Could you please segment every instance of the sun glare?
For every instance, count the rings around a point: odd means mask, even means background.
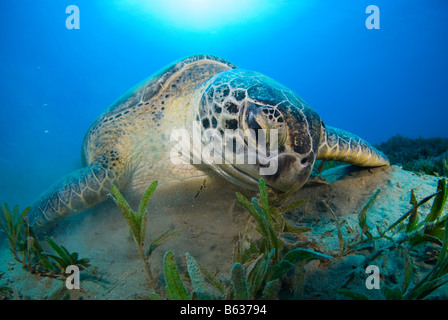
[[[253,19],[261,16],[270,10],[275,3],[271,0],[122,0],[120,5],[129,9],[136,10],[151,17],[151,18],[181,29],[193,31],[206,30],[214,30],[228,26],[249,22]]]

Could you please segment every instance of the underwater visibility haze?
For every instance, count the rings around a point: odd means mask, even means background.
[[[55,2],[41,1],[3,1],[0,5],[2,17],[0,21],[2,46],[1,55],[2,70],[1,83],[2,111],[1,200],[27,204],[35,198],[43,187],[80,165],[79,153],[83,137],[92,122],[115,100],[135,85],[169,63],[191,54],[204,53],[214,54],[228,60],[239,67],[263,73],[295,91],[330,125],[353,132],[375,145],[397,134],[409,137],[446,137],[446,95],[448,63],[447,22],[445,15],[448,5],[443,1],[346,1],[342,2],[326,1],[141,1],[134,0]],[[380,9],[380,30],[366,28],[366,8],[373,3]],[[66,7],[77,4],[80,12],[80,29],[66,29]]]

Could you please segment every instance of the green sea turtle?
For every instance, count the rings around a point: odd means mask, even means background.
[[[138,195],[143,193],[152,181],[159,180],[159,187],[176,186],[187,182],[199,188],[205,177],[220,176],[242,187],[255,188],[261,176],[273,190],[285,192],[294,187],[301,187],[309,177],[316,159],[338,160],[360,166],[377,166],[390,165],[386,157],[362,139],[350,133],[324,125],[318,114],[290,89],[259,73],[238,68],[226,60],[210,55],[194,55],[175,62],[156,73],[129,91],[110,106],[91,126],[85,136],[82,148],[82,159],[84,167],[66,176],[47,190],[32,207],[29,218],[34,227],[47,227],[65,218],[94,206],[106,200],[112,184]],[[205,133],[214,130],[219,133],[229,133],[225,139],[231,157],[248,152],[254,141],[261,141],[258,132],[265,130],[266,149],[258,150],[261,156],[254,163],[224,160],[224,152],[204,153],[205,147],[211,144]],[[261,169],[272,168],[266,158],[275,159],[274,171],[263,175]],[[276,141],[269,140],[271,131],[276,133]],[[189,161],[184,160],[186,155],[192,155]],[[275,153],[270,145],[276,145]],[[177,154],[184,158],[172,157]],[[188,150],[187,154],[179,151]]]

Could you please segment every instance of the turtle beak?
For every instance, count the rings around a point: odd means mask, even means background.
[[[296,185],[303,186],[308,179],[311,173],[315,159],[314,152],[311,152],[304,156],[292,153],[284,153],[279,155],[277,163],[278,167],[276,173],[272,175],[267,175],[263,176],[269,186],[279,191],[286,192]]]

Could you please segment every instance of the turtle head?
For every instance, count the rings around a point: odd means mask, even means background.
[[[320,117],[299,97],[286,87],[263,75],[250,71],[235,69],[218,74],[206,84],[200,100],[196,118],[199,123],[209,151],[212,143],[213,154],[207,155],[208,159],[207,163],[229,180],[239,185],[255,188],[259,180],[262,176],[270,188],[285,192],[294,186],[301,187],[309,177],[313,167],[320,139],[321,125]]]

